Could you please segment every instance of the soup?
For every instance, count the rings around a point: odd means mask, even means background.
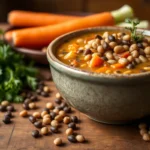
[[[76,37],[68,41],[60,46],[56,54],[57,58],[62,62],[66,64],[74,67],[79,68],[85,71],[93,72],[98,73],[103,73],[110,74],[115,73],[132,74],[150,71],[150,43],[146,37],[145,37],[139,42],[137,42],[133,41],[131,36],[129,32],[123,33],[125,32],[99,32],[97,33],[90,33]]]

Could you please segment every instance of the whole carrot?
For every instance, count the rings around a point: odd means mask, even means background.
[[[12,11],[8,14],[8,20],[9,24],[13,26],[26,27],[43,26],[48,25],[55,24],[70,20],[80,18],[76,16],[71,16],[58,14],[46,13],[33,12],[29,11],[14,10]]]
[[[119,20],[118,18],[119,18],[117,14],[116,15],[112,15],[114,14],[109,12],[103,12],[105,13],[101,13],[89,16],[83,18],[77,19],[54,25],[43,27],[32,28],[19,30],[12,33],[13,43],[16,46],[20,47],[39,48],[46,46],[54,39],[59,36],[68,32],[74,31],[75,30],[82,29],[90,27],[102,26],[107,25],[114,25],[116,20],[116,19]],[[125,17],[125,18],[130,16],[132,15],[131,10],[132,9],[128,6],[124,6],[128,8],[127,10],[126,8],[126,13],[124,12],[122,18]],[[119,11],[119,15],[122,15],[120,12],[120,9]],[[121,8],[124,9],[124,8],[125,7]]]

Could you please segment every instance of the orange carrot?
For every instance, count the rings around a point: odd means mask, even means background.
[[[103,67],[102,67],[96,70],[97,73],[105,72],[110,68],[105,66]]]
[[[68,32],[75,31],[73,30],[83,29],[88,27],[92,27],[106,25],[114,25],[114,20],[111,14],[112,13],[107,12],[101,13],[89,16],[83,18],[77,19],[54,25],[44,27],[40,27],[24,29],[12,32],[14,46],[24,47],[37,48],[46,46],[54,39],[59,36]]]
[[[13,31],[9,31],[4,34],[4,39],[9,42],[12,40],[12,35]]]
[[[124,67],[124,65],[119,63],[117,63],[110,66],[114,69],[119,69]]]
[[[80,17],[74,16],[62,15],[58,14],[57,16],[57,14],[47,13],[43,13],[27,11],[14,10],[12,11],[8,14],[8,21],[10,25],[24,27],[42,26],[48,25],[55,24],[66,21],[78,18]]]
[[[68,32],[74,31],[75,30],[82,29],[90,27],[102,26],[113,25],[117,22],[127,17],[129,17],[133,15],[132,10],[128,5],[124,6],[118,10],[110,12],[106,12],[100,13],[85,17],[72,20],[57,24],[44,27],[40,27],[27,29],[23,29],[18,31],[14,31],[12,36],[13,42],[15,46],[23,47],[38,48],[46,46],[53,40],[57,37]]]
[[[104,61],[104,60],[99,57],[100,56],[95,55],[94,58],[93,56],[90,62],[89,67],[93,68],[94,67],[98,67],[102,65]]]
[[[127,58],[130,54],[130,52],[128,51],[125,52],[120,55],[120,57],[125,58]]]

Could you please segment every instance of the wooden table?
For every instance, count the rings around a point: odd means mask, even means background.
[[[65,133],[65,129],[67,129],[67,125],[61,125],[59,134],[51,134],[35,139],[31,136],[31,131],[36,128],[28,121],[28,118],[23,118],[19,116],[19,112],[23,109],[21,104],[14,104],[17,111],[14,114],[13,123],[6,125],[0,120],[0,150],[55,150],[59,149],[70,150],[150,150],[150,143],[143,141],[138,129],[137,124],[121,126],[113,125],[107,125],[98,123],[93,121],[88,118],[83,114],[76,110],[75,110],[69,115],[76,115],[80,119],[80,123],[77,124],[78,130],[74,131],[77,133],[82,134],[86,137],[86,142],[82,144],[80,143],[70,143],[67,139]],[[36,103],[38,107],[37,111],[41,111],[45,106],[46,102],[54,102],[56,91],[57,93],[56,87],[52,81],[45,83],[49,85],[52,92],[50,97],[46,98],[39,96],[39,101]],[[53,140],[57,137],[61,137],[64,143],[62,147],[58,147],[53,144]],[[41,72],[44,77],[49,76],[49,70],[48,66],[44,67],[40,67]],[[4,114],[0,112],[0,116],[1,120]],[[33,110],[30,110],[28,114],[32,114]]]

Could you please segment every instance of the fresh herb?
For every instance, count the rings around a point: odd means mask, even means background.
[[[137,19],[133,20],[129,19],[125,19],[125,22],[130,24],[131,26],[132,27],[127,27],[125,28],[131,31],[131,37],[133,41],[137,42],[141,42],[144,36],[143,37],[143,32],[141,33],[137,33],[136,29],[137,31],[137,25],[141,22]]]
[[[33,66],[33,64],[31,63],[25,63],[23,56],[15,52],[14,51],[8,44],[5,44],[3,39],[1,37],[0,42],[0,101],[7,100],[13,102],[22,102],[23,100],[23,99],[20,94],[20,93],[24,88],[29,87],[33,90],[35,90],[37,85],[36,77],[37,71]],[[3,34],[3,31],[0,30],[0,34]]]

